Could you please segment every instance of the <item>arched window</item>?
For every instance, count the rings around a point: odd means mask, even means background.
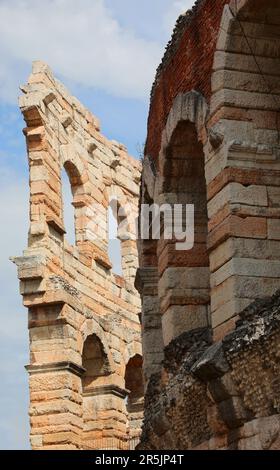
[[[83,404],[83,449],[107,449],[111,445],[110,440],[107,434],[109,429],[114,434],[114,416],[112,411],[111,396],[109,392],[110,374],[109,362],[101,340],[94,334],[88,336],[84,344],[82,359],[82,365],[85,370],[82,380]]]
[[[108,209],[108,251],[110,260],[112,264],[112,269],[115,274],[122,276],[123,273],[122,268],[121,242],[118,237],[118,229],[117,206],[117,201],[113,200]]]
[[[108,360],[102,344],[100,340],[95,334],[88,336],[84,344],[82,359],[82,364],[85,370],[85,373],[83,377],[83,390],[87,390],[97,384],[97,379],[101,377],[109,374],[109,369]]]
[[[70,182],[68,174],[64,166],[61,171],[62,196],[63,210],[63,217],[64,227],[66,231],[66,238],[68,242],[72,245],[74,245],[76,241],[75,232],[75,212],[74,208],[72,204],[73,200],[73,196]]]

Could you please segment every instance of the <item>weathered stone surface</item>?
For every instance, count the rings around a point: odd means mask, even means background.
[[[205,381],[222,376],[229,370],[229,365],[228,365],[223,353],[223,349],[221,344],[217,343],[210,347],[205,353],[194,365],[191,370],[194,375]]]
[[[274,292],[280,287],[279,248],[280,237],[279,46],[280,7],[276,0],[198,0],[192,10],[179,17],[153,85],[141,184],[140,204],[194,204],[194,230],[183,242],[175,231],[167,241],[163,229],[159,239],[138,240],[139,265],[135,282],[142,299],[141,326],[142,332],[144,385],[142,381],[139,312],[141,304],[134,288],[137,260],[134,220],[137,215],[140,175],[140,165],[128,156],[125,147],[100,135],[100,122],[55,80],[46,64],[37,63],[19,101],[28,128],[24,130],[29,155],[31,187],[29,245],[23,256],[15,259],[25,306],[29,307],[30,351],[31,442],[34,449],[112,448],[123,449],[134,446],[139,438],[145,387],[145,410],[140,449],[245,449],[280,449],[280,382],[279,378],[280,294]],[[122,243],[122,277],[112,275],[108,253],[106,211],[112,196],[118,196],[121,207],[132,206],[131,213],[124,212],[130,231]],[[71,248],[65,235],[59,170],[64,164],[71,183],[75,211],[76,245]],[[93,221],[100,218],[98,239]],[[92,204],[99,204],[98,214],[92,210]]]
[[[153,318],[151,303],[144,301],[145,286],[142,286],[142,320],[153,326],[160,313],[163,344],[163,361],[149,378],[146,389],[143,433],[139,448],[144,449],[280,449],[279,412],[279,300],[280,276],[279,264],[280,216],[279,75],[279,41],[280,7],[276,1],[198,0],[192,10],[180,16],[157,73],[151,96],[145,157],[147,168],[143,170],[141,202],[161,204],[194,204],[194,229],[193,246],[177,251],[176,235],[165,241],[162,227],[161,239],[139,244],[139,257],[142,267],[152,268],[159,278],[152,284],[156,310]],[[206,328],[211,335],[213,343],[202,340],[201,333]]]
[[[32,73],[19,103],[27,126],[25,130],[30,168],[30,225],[28,245],[23,256],[13,259],[17,266],[24,303],[29,310],[30,358],[29,366],[31,443],[33,449],[59,449],[134,448],[139,439],[143,410],[143,396],[141,346],[141,327],[139,321],[140,299],[133,285],[138,263],[134,220],[137,214],[140,173],[140,164],[129,156],[122,145],[107,140],[100,132],[99,123],[53,76],[49,68],[41,62],[34,62]],[[123,277],[115,276],[108,256],[107,223],[107,211],[111,198],[116,198],[123,211],[121,215],[129,227],[131,238],[123,237],[121,243]],[[63,205],[61,189],[61,170],[63,166],[67,172],[73,195],[76,243],[73,247],[68,244],[63,221]],[[137,412],[133,408],[138,403]]]

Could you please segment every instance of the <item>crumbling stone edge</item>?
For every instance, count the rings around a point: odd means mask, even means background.
[[[165,348],[162,371],[150,377],[145,399],[145,415],[141,442],[138,447],[142,449],[266,449],[272,448],[280,437],[279,393],[280,381],[271,380],[271,374],[274,378],[279,375],[280,313],[280,289],[272,297],[256,300],[242,312],[234,330],[217,343],[213,343],[211,332],[206,327],[184,333],[174,340]]]

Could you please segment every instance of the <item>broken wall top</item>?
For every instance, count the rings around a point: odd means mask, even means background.
[[[26,137],[30,175],[30,223],[28,248],[23,255],[27,256],[40,255],[52,274],[67,275],[71,284],[71,276],[65,268],[65,253],[72,256],[71,264],[79,262],[91,269],[96,269],[103,278],[122,286],[128,283],[134,295],[138,296],[133,289],[133,279],[138,263],[136,243],[136,221],[138,210],[139,187],[141,166],[140,162],[129,156],[125,147],[117,142],[109,140],[101,134],[99,122],[75,97],[71,96],[63,85],[55,78],[47,65],[39,61],[33,63],[33,69],[27,84],[21,87],[23,94],[18,101],[27,126],[23,131]],[[126,219],[128,236],[121,241],[122,268],[123,277],[114,275],[108,253],[108,209],[112,201],[116,201],[117,209],[121,211],[121,219]],[[63,206],[61,172],[64,167],[68,175],[73,197],[76,243],[72,246],[68,243],[64,225],[64,210]]]

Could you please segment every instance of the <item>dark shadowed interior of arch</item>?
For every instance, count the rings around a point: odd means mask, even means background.
[[[126,368],[125,379],[125,387],[130,393],[128,401],[128,404],[144,396],[144,390],[142,370],[142,358],[140,355],[136,355],[130,359],[128,363]]]
[[[199,142],[195,125],[187,121],[181,121],[177,126],[173,134],[166,153],[166,157],[164,169],[164,181],[163,188],[165,193],[170,193],[176,196],[176,204],[194,204],[194,230],[195,242],[194,247],[190,252],[193,256],[188,256],[188,266],[209,266],[209,261],[206,244],[207,242],[208,222],[207,209],[207,198],[205,174],[205,165],[203,147],[201,142]]]
[[[83,377],[83,389],[87,389],[93,387],[94,383],[97,378],[108,374],[108,359],[105,352],[102,344],[99,338],[95,334],[91,334],[93,335],[88,336],[84,344],[82,358],[82,365],[85,370]]]
[[[184,332],[208,326],[208,319],[210,300],[210,281],[209,258],[207,250],[208,221],[207,208],[207,197],[205,173],[205,161],[202,143],[199,141],[195,125],[188,121],[180,121],[173,132],[163,160],[161,189],[163,193],[165,202],[173,208],[173,240],[165,239],[164,232],[161,227],[161,237],[158,247],[160,283],[164,284],[169,277],[164,275],[166,270],[170,270],[178,286],[169,289],[170,295],[167,308],[161,302],[163,329],[163,337],[166,344]],[[193,206],[194,214],[194,221],[188,216],[191,212],[188,205]]]

